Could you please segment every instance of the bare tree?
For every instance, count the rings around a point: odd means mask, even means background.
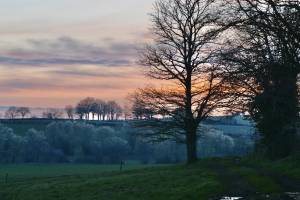
[[[132,103],[131,108],[133,114],[135,118],[135,119],[139,120],[144,119],[151,119],[154,114],[154,110],[150,106],[145,103],[143,95],[139,92],[137,91],[133,93],[129,96],[129,98]]]
[[[96,99],[95,101],[96,105],[96,108],[95,108],[98,120],[102,120],[100,119],[104,120],[105,116],[105,103],[104,101],[100,99]]]
[[[93,113],[93,118],[95,113],[95,112],[94,108],[95,110],[95,98],[89,97],[88,97],[84,99],[79,102],[77,106],[77,110],[76,108],[78,114],[79,114],[82,119],[83,117],[84,116],[86,120],[89,120],[90,118],[90,113]]]
[[[15,119],[18,115],[19,114],[17,110],[17,107],[12,106],[10,107],[9,107],[7,111],[5,113],[5,117],[11,119]]]
[[[124,118],[125,120],[129,120],[132,116],[132,110],[130,105],[129,104],[125,104],[123,107],[123,109],[122,109],[124,114]]]
[[[116,116],[116,120],[120,120],[121,116],[122,118],[123,112],[123,108],[118,104],[117,103],[115,108]]]
[[[60,109],[50,108],[49,108],[44,112],[42,113],[44,114],[42,114],[44,118],[51,119],[60,119],[58,118],[62,117],[63,113]]]
[[[31,113],[29,108],[27,107],[19,107],[18,106],[17,111],[21,116],[23,120],[27,114],[28,115]]]
[[[86,106],[83,104],[84,103],[80,101],[76,106],[75,110],[77,111],[75,111],[76,113],[79,117],[79,119],[83,120],[84,117],[86,112],[88,112],[86,110]]]
[[[222,105],[225,98],[222,88],[223,81],[218,76],[219,72],[212,59],[216,40],[225,27],[220,28],[216,23],[220,17],[220,13],[214,1],[208,0],[158,0],[155,5],[155,10],[152,16],[152,30],[155,37],[154,45],[147,46],[143,52],[140,60],[143,65],[148,67],[148,75],[155,79],[166,80],[169,85],[158,89],[151,87],[139,90],[141,96],[144,104],[149,108],[157,113],[163,110],[165,114],[170,115],[172,119],[168,124],[166,120],[162,122],[158,133],[151,134],[151,136],[159,140],[174,138],[179,141],[187,143],[187,154],[188,164],[197,160],[197,130],[200,123],[208,117],[211,113]]]
[[[118,119],[116,118],[122,114],[122,108],[114,101],[109,101],[107,102],[108,116],[109,120],[111,120]]]
[[[96,99],[93,99],[90,103],[90,111],[92,114],[92,120],[96,119],[95,118],[95,114],[96,116],[98,111],[98,106],[99,106]]]
[[[91,112],[94,118],[94,110],[92,109],[95,109],[95,98],[91,97],[88,97],[84,99],[83,102],[86,107],[86,111],[87,111],[86,115],[86,119],[89,120],[90,120],[90,114]]]
[[[65,107],[65,111],[69,119],[74,119],[74,115],[75,111],[74,107],[72,105],[68,105]]]
[[[106,104],[105,102],[103,110],[104,111],[103,118],[103,122],[105,120],[109,120],[110,114],[110,107],[107,102]]]

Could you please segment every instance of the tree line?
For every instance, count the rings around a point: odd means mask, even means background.
[[[115,163],[120,163],[121,161],[132,160],[140,161],[142,163],[174,163],[186,160],[184,145],[176,143],[172,141],[166,141],[162,143],[150,144],[144,141],[142,138],[136,137],[139,131],[147,131],[147,129],[140,130],[130,126],[128,123],[121,123],[115,127],[99,126],[99,127],[80,121],[69,121],[55,121],[50,124],[42,131],[31,129],[19,135],[12,129],[0,124],[0,163],[100,163],[104,164]],[[244,140],[240,142],[238,138],[234,138],[220,134],[213,134],[208,132],[203,140],[197,144],[206,150],[200,153],[201,157],[214,156],[244,155],[248,150],[252,148],[251,140]]]
[[[5,113],[5,117],[10,119],[14,119],[18,117],[20,117],[24,119],[26,116],[30,115],[30,112],[31,114],[30,108],[26,107],[17,107],[11,106],[13,107],[9,107]]]
[[[100,99],[88,97],[79,101],[76,106],[68,105],[63,109],[53,108],[49,108],[45,109],[41,115],[42,118],[51,119],[58,119],[67,117],[68,119],[95,120],[93,119],[102,120],[118,120],[124,116],[124,109],[115,101],[104,101]],[[11,106],[6,110],[5,114],[5,118],[11,119],[31,117],[30,115],[35,116],[29,107],[19,107]],[[126,114],[129,115],[131,114]]]
[[[119,120],[121,116],[122,118],[123,112],[123,110],[121,106],[115,101],[108,101],[106,102],[100,99],[89,97],[82,100],[78,103],[74,109],[70,106],[66,106],[66,108],[65,109],[69,118],[73,118],[73,112],[74,112],[78,115],[80,119],[84,119],[88,120],[90,119],[90,115],[91,113],[92,117],[91,119],[104,120]]]
[[[158,113],[155,113],[152,109],[145,105],[138,94],[139,93],[133,93],[128,95],[130,102],[123,107],[115,101],[105,101],[97,98],[89,97],[83,99],[78,102],[75,106],[71,105],[67,105],[64,109],[52,108],[48,108],[42,112],[41,117],[47,119],[58,119],[62,118],[88,120],[100,120],[102,121],[107,120],[132,119],[152,119],[155,114],[160,114],[158,115],[164,116],[168,113],[163,113],[163,110]],[[6,111],[4,117],[8,119],[15,119],[19,118],[24,119],[24,118],[37,117],[32,113],[32,109],[28,107],[22,107],[10,106]]]

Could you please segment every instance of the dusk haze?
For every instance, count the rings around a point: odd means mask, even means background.
[[[300,200],[300,0],[0,0],[0,200]]]

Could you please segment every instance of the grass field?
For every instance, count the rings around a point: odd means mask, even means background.
[[[162,166],[127,165],[124,171],[120,172],[118,165],[15,165],[4,165],[0,166],[0,174],[2,177],[0,185],[0,200],[7,200],[99,200],[132,200],[161,200],[198,199],[202,200],[211,199],[219,199],[223,196],[242,196],[248,199],[266,199],[266,195],[270,195],[268,199],[291,199],[285,192],[300,192],[300,159],[291,159],[275,162],[247,159],[238,160],[234,159],[207,159],[200,161],[196,164],[188,166],[184,165]],[[9,174],[7,183],[5,183],[5,173]]]
[[[15,164],[11,165],[0,165],[0,182],[9,181],[7,182],[14,183],[20,181],[24,182],[30,179],[37,179],[44,178],[65,176],[90,175],[100,175],[104,172],[120,172],[120,165],[103,165],[81,164],[74,165],[70,164],[22,164],[19,165]],[[121,168],[124,170],[129,170],[145,168],[147,167],[146,165],[134,164],[127,164]]]

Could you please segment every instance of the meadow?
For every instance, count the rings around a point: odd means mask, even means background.
[[[277,161],[269,161],[264,158],[246,156],[242,157],[209,158],[199,160],[196,164],[188,165],[184,163],[178,164],[158,164],[162,155],[177,155],[178,146],[168,146],[166,142],[158,146],[154,151],[150,151],[146,143],[139,143],[130,137],[132,130],[120,122],[90,122],[93,126],[80,123],[70,123],[63,120],[37,120],[31,119],[22,121],[13,120],[2,121],[5,126],[12,128],[16,136],[6,138],[23,140],[27,146],[20,146],[19,155],[27,159],[31,157],[41,162],[27,161],[21,164],[20,157],[10,164],[0,164],[0,200],[102,200],[195,200],[219,200],[225,197],[242,197],[255,200],[265,199],[278,200],[296,200],[291,196],[300,196],[300,157],[296,156]],[[96,152],[100,155],[98,164],[81,164],[83,153],[82,149],[93,146],[88,141],[96,141],[94,136],[99,136],[102,142]],[[121,171],[120,164],[105,164],[108,163],[119,163],[118,158],[109,162],[108,157],[114,157],[124,151],[120,147],[121,143],[110,145],[114,135],[121,139],[125,139],[133,153],[121,156],[122,160],[126,160]],[[44,154],[44,148],[48,141],[54,148],[60,148],[66,163],[62,164],[50,162],[53,155]],[[229,148],[226,138],[220,134],[219,141],[214,138],[215,142],[211,143],[207,139],[203,141],[208,146],[198,149],[213,150],[217,147],[219,152],[223,152]],[[66,139],[66,143],[60,147],[52,138],[60,138],[58,142]],[[10,131],[2,126],[3,135],[11,135]],[[46,134],[33,131],[26,132],[29,127],[45,132]],[[37,158],[45,158],[49,156],[48,165]],[[152,154],[147,161],[143,159]],[[10,145],[13,151],[16,145]],[[87,137],[94,139],[86,141]],[[163,157],[164,162],[169,161]],[[44,136],[42,141],[39,136]],[[72,136],[65,138],[61,136]],[[225,147],[220,149],[221,145]],[[94,151],[85,151],[89,153]],[[177,159],[176,163],[181,161]],[[87,159],[85,163],[89,163]]]
[[[128,199],[137,200],[163,200],[198,199],[202,200],[213,199],[221,199],[225,196],[240,196],[246,199],[292,199],[293,194],[290,192],[300,192],[300,170],[299,166],[300,162],[298,158],[291,158],[274,162],[250,158],[212,158],[198,161],[196,164],[190,165],[181,164],[177,165],[158,166],[129,164],[125,166],[123,171],[119,171],[119,165],[6,165],[0,165],[0,174],[3,178],[7,172],[9,175],[7,183],[2,177],[0,185],[0,200],[48,200],[53,199],[68,200],[93,200],[97,199],[120,200]]]
[[[3,182],[12,183],[21,181],[21,182],[25,181],[29,179],[35,179],[53,177],[67,176],[78,175],[98,175],[104,172],[116,172],[120,171],[120,165],[113,164],[109,165],[85,164],[0,164],[0,182],[3,183]],[[129,170],[145,168],[148,166],[140,164],[133,161],[132,163],[126,163],[126,165],[122,165],[122,170]]]

